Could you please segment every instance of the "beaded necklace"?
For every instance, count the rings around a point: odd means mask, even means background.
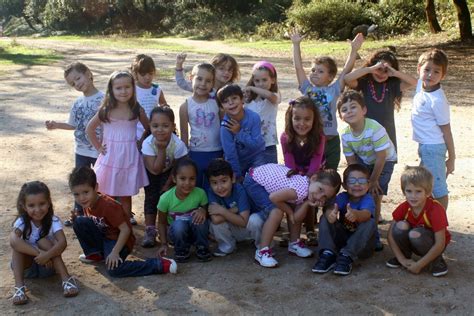
[[[382,103],[384,99],[386,90],[386,87],[387,83],[385,82],[383,83],[382,90],[382,94],[380,98],[377,97],[374,85],[374,82],[371,80],[369,80],[369,89],[371,93],[371,96],[374,101],[378,103]]]

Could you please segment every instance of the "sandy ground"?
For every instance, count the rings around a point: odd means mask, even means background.
[[[316,259],[302,259],[288,256],[285,248],[276,247],[276,255],[281,267],[274,269],[261,268],[253,262],[254,247],[249,244],[241,244],[236,254],[207,263],[200,263],[193,259],[188,263],[179,265],[179,274],[110,280],[102,266],[83,265],[77,259],[82,252],[71,228],[64,228],[69,244],[63,256],[71,274],[75,275],[80,282],[81,292],[77,298],[63,299],[59,277],[27,282],[31,302],[25,306],[13,307],[10,299],[14,282],[10,267],[10,250],[8,238],[16,213],[15,204],[19,188],[24,181],[39,180],[46,182],[52,191],[56,214],[65,219],[72,205],[72,199],[67,186],[67,175],[73,165],[73,134],[69,131],[46,131],[43,121],[50,119],[66,121],[71,104],[79,94],[65,85],[61,69],[68,63],[77,60],[84,62],[93,70],[97,87],[104,90],[109,73],[128,66],[136,53],[147,53],[153,56],[159,68],[173,69],[175,54],[161,51],[101,49],[35,39],[27,43],[56,49],[66,56],[65,60],[49,66],[18,67],[9,75],[0,77],[0,190],[0,270],[0,309],[2,314],[129,314],[312,314],[319,312],[342,314],[474,314],[474,305],[470,299],[473,291],[473,236],[474,230],[473,199],[474,176],[472,169],[474,158],[471,146],[474,95],[472,89],[474,47],[446,46],[447,51],[451,59],[450,70],[444,86],[452,106],[452,125],[457,153],[455,174],[448,179],[451,197],[448,215],[453,240],[445,252],[450,273],[444,278],[434,278],[427,271],[415,276],[403,270],[386,269],[384,262],[392,256],[388,247],[368,260],[356,262],[352,274],[347,277],[337,277],[331,274],[315,275],[310,270]],[[399,177],[404,165],[415,165],[419,163],[416,152],[416,144],[411,140],[410,109],[411,91],[405,98],[397,118],[399,158],[390,186],[390,192],[383,205],[383,216],[388,219],[396,204],[402,201],[399,186]],[[298,96],[289,53],[285,56],[254,56],[248,51],[212,44],[216,51],[225,51],[235,54],[242,67],[242,84],[248,80],[251,66],[254,62],[265,57],[274,63],[279,73],[279,84],[283,98],[278,115],[278,130],[282,132],[287,100]],[[170,80],[159,80],[168,101],[176,110],[189,94],[181,90]],[[425,48],[420,46],[399,48],[399,56],[404,69],[414,74],[416,70],[416,58]],[[144,196],[142,192],[132,201],[140,224],[143,223],[142,206]],[[156,249],[144,249],[137,245],[134,254],[138,259],[154,255]],[[190,54],[187,65],[210,59],[210,55]],[[134,228],[139,242],[143,233],[143,224]],[[381,225],[384,238],[389,225]],[[180,40],[184,44],[193,45],[197,44]]]

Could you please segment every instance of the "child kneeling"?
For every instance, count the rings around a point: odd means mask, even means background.
[[[222,257],[231,253],[235,250],[237,241],[250,240],[250,233],[246,228],[250,213],[250,208],[246,192],[241,183],[236,183],[234,173],[230,163],[222,159],[214,159],[209,165],[207,171],[210,187],[208,194],[209,206],[209,213],[211,217],[210,231],[214,236],[218,244],[218,249],[212,254],[217,257]]]
[[[447,229],[448,223],[446,213],[444,207],[438,202],[431,197],[433,185],[433,177],[431,173],[423,167],[406,167],[401,177],[401,186],[403,193],[406,197],[406,201],[399,205],[392,214],[394,222],[391,224],[388,235],[388,242],[390,247],[394,253],[395,257],[387,261],[386,265],[391,268],[398,268],[402,266],[412,273],[417,274],[421,272],[426,266],[431,265],[431,271],[433,276],[437,277],[442,276],[447,274],[448,268],[442,254],[450,241],[451,235]],[[416,262],[411,258],[413,253],[422,257]]]
[[[334,268],[334,274],[341,275],[347,275],[351,273],[352,269],[352,262],[357,258],[366,258],[374,253],[376,239],[375,235],[376,229],[375,218],[375,203],[372,195],[368,193],[370,172],[363,164],[352,164],[347,167],[343,174],[343,186],[346,191],[337,195],[336,199],[336,203],[332,209],[328,209],[321,217],[319,227],[319,259],[311,270],[316,273],[325,273]]]
[[[135,242],[135,237],[129,220],[129,216],[118,202],[106,195],[98,192],[98,186],[96,176],[93,170],[88,167],[80,167],[73,170],[69,177],[69,185],[76,202],[83,207],[85,216],[76,217],[73,223],[74,231],[84,252],[78,259],[84,263],[97,263],[105,260],[107,271],[111,277],[123,277],[142,276],[154,274],[177,273],[177,266],[175,261],[167,258],[149,258],[145,260],[129,261],[125,259],[131,253]]]

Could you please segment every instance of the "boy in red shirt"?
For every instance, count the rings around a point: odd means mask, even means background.
[[[391,224],[388,235],[388,242],[390,247],[394,253],[395,257],[387,261],[386,265],[391,268],[397,268],[402,266],[412,273],[417,274],[424,268],[431,264],[431,271],[433,276],[438,277],[447,274],[448,268],[446,263],[442,255],[451,238],[449,231],[447,229],[448,223],[445,210],[442,205],[431,197],[433,185],[433,177],[431,173],[423,167],[406,167],[401,177],[401,185],[402,191],[406,198],[406,201],[399,205],[392,214],[394,222]],[[421,257],[417,262],[412,259],[412,252]]]
[[[69,177],[69,185],[76,202],[83,207],[85,216],[78,216],[73,223],[73,227],[84,253],[78,259],[84,263],[93,263],[105,260],[107,271],[111,277],[120,277],[143,276],[152,274],[177,273],[177,266],[175,260],[164,258],[149,258],[145,260],[127,261],[126,257],[132,252],[135,240],[128,215],[117,201],[106,195],[98,192],[98,187],[95,172],[88,166],[74,169]]]

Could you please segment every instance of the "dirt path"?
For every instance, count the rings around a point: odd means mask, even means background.
[[[320,276],[310,272],[315,259],[304,260],[288,256],[285,248],[275,248],[280,267],[272,270],[261,268],[253,263],[253,247],[248,244],[240,245],[236,254],[204,264],[194,261],[180,265],[178,275],[155,276],[114,280],[107,277],[103,268],[82,264],[76,259],[82,251],[71,229],[65,229],[69,245],[63,256],[70,270],[81,282],[81,294],[75,299],[63,299],[57,278],[28,282],[31,302],[24,307],[13,307],[8,299],[13,285],[13,278],[9,267],[10,255],[8,236],[16,214],[15,201],[19,188],[23,182],[38,179],[46,182],[52,190],[56,213],[64,219],[73,202],[66,183],[67,175],[73,165],[73,135],[67,131],[46,131],[43,122],[47,119],[66,120],[73,100],[78,96],[77,92],[67,87],[62,77],[62,68],[69,62],[79,60],[85,63],[93,70],[98,88],[103,90],[109,74],[114,70],[128,67],[135,53],[144,52],[153,56],[160,69],[174,68],[175,53],[144,50],[94,48],[83,45],[53,42],[45,40],[21,40],[17,41],[55,49],[66,55],[65,61],[49,66],[20,67],[10,76],[0,77],[0,190],[0,267],[2,277],[0,283],[0,309],[6,314],[26,313],[41,314],[113,314],[117,313],[190,314],[313,314],[319,312],[337,314],[449,314],[474,314],[474,305],[471,300],[474,285],[474,250],[473,246],[474,221],[473,174],[474,156],[471,146],[474,95],[472,89],[474,62],[474,51],[472,47],[445,47],[451,60],[450,71],[444,86],[452,105],[452,123],[457,152],[456,172],[449,180],[451,199],[448,216],[454,240],[446,251],[449,273],[447,277],[437,279],[425,272],[418,276],[408,275],[407,271],[386,269],[384,263],[391,255],[387,248],[368,260],[357,262],[351,275],[344,278],[336,277],[331,274]],[[410,111],[411,92],[404,99],[401,110],[397,115],[397,124],[400,162],[396,167],[390,186],[390,194],[383,205],[383,216],[388,218],[395,205],[402,200],[398,179],[403,166],[418,164],[415,143],[411,140]],[[279,84],[284,101],[280,106],[278,117],[278,130],[282,132],[286,101],[298,95],[291,62],[289,55],[270,58],[279,73]],[[178,89],[172,80],[160,80],[168,101],[176,110],[189,94]],[[408,72],[416,73],[416,57],[424,47],[399,48],[401,63]],[[260,58],[256,56],[239,58],[242,69],[242,85],[247,81],[252,64]],[[217,44],[180,40],[180,44],[205,45],[221,51],[227,47]],[[143,192],[134,201],[134,208],[139,215],[139,223],[143,222],[142,210]],[[209,55],[189,54],[187,65],[209,59]],[[154,252],[137,246],[134,254],[138,257],[152,256]],[[143,233],[143,225],[134,228],[139,241]],[[384,225],[382,231],[384,237],[388,226]]]

